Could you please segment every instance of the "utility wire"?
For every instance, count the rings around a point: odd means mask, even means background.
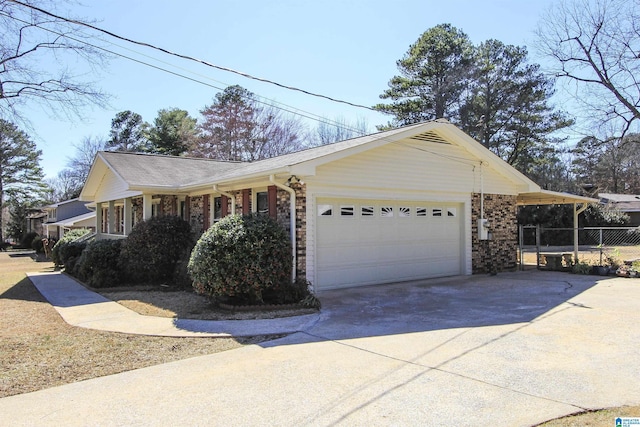
[[[105,52],[166,73],[212,88],[223,91],[225,88],[193,78],[177,72],[132,57],[91,43],[84,40],[75,38],[67,34],[63,34],[59,32],[45,27],[41,25],[31,23],[16,17],[0,12],[0,15],[51,33]],[[273,108],[314,121],[346,130],[360,136],[366,135],[363,131],[344,124],[302,109],[254,94],[255,98],[243,96],[245,98]],[[104,41],[111,45],[175,68],[202,78],[216,82],[226,87],[230,86],[229,84],[216,80],[206,76],[153,57],[113,43],[108,41]]]
[[[121,40],[160,51],[167,54],[203,64],[210,67],[234,73],[252,79],[268,83],[291,90],[298,91],[303,93],[360,108],[364,108],[373,111],[378,111],[373,108],[340,100],[281,84],[265,79],[258,78],[247,74],[184,55],[175,53],[147,43],[135,41],[118,35],[86,23],[59,16],[37,7],[23,3],[17,0],[8,0],[12,2],[37,11],[54,18],[90,28]],[[70,36],[20,19],[11,15],[2,14],[5,16],[52,33],[132,61],[210,87],[220,90],[225,90],[214,85],[143,61]],[[274,105],[281,103],[271,100],[272,104],[256,98],[257,102],[312,120],[345,129],[358,134],[363,134],[360,130],[348,127],[342,124],[285,104],[281,104],[296,111]],[[426,149],[404,144],[387,138],[382,139],[404,147],[461,163],[475,167],[474,161],[431,151]],[[197,75],[198,74],[188,70],[118,45],[106,41],[110,44],[182,70]],[[215,81],[205,76],[199,76]],[[217,83],[226,84],[218,81]],[[258,98],[267,99],[259,96]]]
[[[312,96],[329,100],[330,101],[344,104],[373,111],[378,111],[371,107],[342,100],[280,83],[267,79],[254,76],[246,73],[221,66],[196,58],[186,55],[170,51],[170,50],[147,43],[127,38],[85,22],[75,20],[57,15],[38,7],[16,0],[8,0],[11,2],[34,10],[51,17],[62,20],[66,22],[86,27],[118,39],[134,44],[150,48],[174,56],[202,64],[209,67],[232,73],[251,79],[280,87],[286,89],[303,93]]]

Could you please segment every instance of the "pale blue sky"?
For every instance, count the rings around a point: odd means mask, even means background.
[[[528,46],[532,59],[538,61],[533,45],[535,25],[553,0],[450,0],[445,2],[428,0],[260,1],[239,1],[85,0],[84,6],[73,9],[75,15],[98,20],[98,26],[123,36],[145,42],[264,78],[368,106],[377,103],[390,78],[398,72],[395,63],[426,29],[441,23],[450,23],[466,32],[475,44],[493,38],[508,44]],[[192,116],[199,117],[199,111],[210,103],[217,90],[116,57],[99,78],[99,86],[113,96],[110,108],[86,110],[86,120],[69,123],[48,118],[34,105],[31,117],[37,134],[34,138],[43,152],[43,165],[49,178],[63,168],[76,143],[86,136],[108,136],[111,120],[118,111],[131,110],[141,114],[144,120],[152,122],[160,108],[176,107],[188,110]],[[387,122],[388,118],[378,113],[338,104],[282,89],[115,40],[112,49],[149,62],[140,52],[201,75],[199,79],[220,87],[231,84],[239,84],[259,95],[318,115],[332,118],[339,114],[351,120],[364,116],[371,127]]]

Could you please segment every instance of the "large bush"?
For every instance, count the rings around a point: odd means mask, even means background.
[[[123,243],[120,258],[120,264],[123,272],[128,280],[139,283],[148,283],[159,284],[166,283],[181,284],[180,272],[184,270],[183,266],[187,261],[194,244],[194,240],[189,223],[176,216],[155,217],[137,224]]]
[[[192,252],[188,267],[196,291],[218,298],[223,297],[234,297],[253,303],[263,302],[263,293],[270,291],[278,291],[289,284],[292,265],[292,258],[290,241],[284,229],[272,219],[264,215],[253,214],[244,216],[234,215],[226,217],[214,225],[202,235]]]
[[[64,234],[62,238],[55,244],[52,250],[51,255],[52,260],[56,266],[63,266],[68,261],[70,257],[77,257],[84,248],[84,245],[75,244],[73,248],[69,248],[70,243],[91,232],[89,229],[74,229]],[[80,252],[77,251],[80,247]]]
[[[19,248],[24,249],[32,249],[32,244],[35,239],[39,237],[37,233],[32,231],[32,232],[25,233],[22,237],[19,243]]]
[[[120,271],[118,266],[122,243],[122,240],[98,240],[92,242],[87,245],[78,261],[74,271],[78,277],[85,281],[88,285],[96,288],[117,286],[121,284],[120,277]]]

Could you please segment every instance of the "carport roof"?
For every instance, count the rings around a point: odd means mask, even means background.
[[[544,205],[567,204],[575,204],[598,203],[597,199],[561,192],[550,191],[541,189],[540,191],[523,193],[518,194],[517,199],[517,204],[521,206],[534,205]]]

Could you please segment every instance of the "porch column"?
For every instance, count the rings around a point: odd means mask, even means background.
[[[149,194],[144,194],[143,197],[143,220],[147,220],[151,218],[152,216],[152,196]]]
[[[123,219],[124,225],[123,234],[126,236],[130,234],[132,226],[132,198],[124,198],[124,208]]]
[[[110,235],[115,233],[115,202],[116,201],[112,200],[108,202],[108,224],[107,231]]]
[[[102,223],[103,219],[102,212],[102,203],[96,203],[96,235],[97,239],[99,239],[102,233]]]

